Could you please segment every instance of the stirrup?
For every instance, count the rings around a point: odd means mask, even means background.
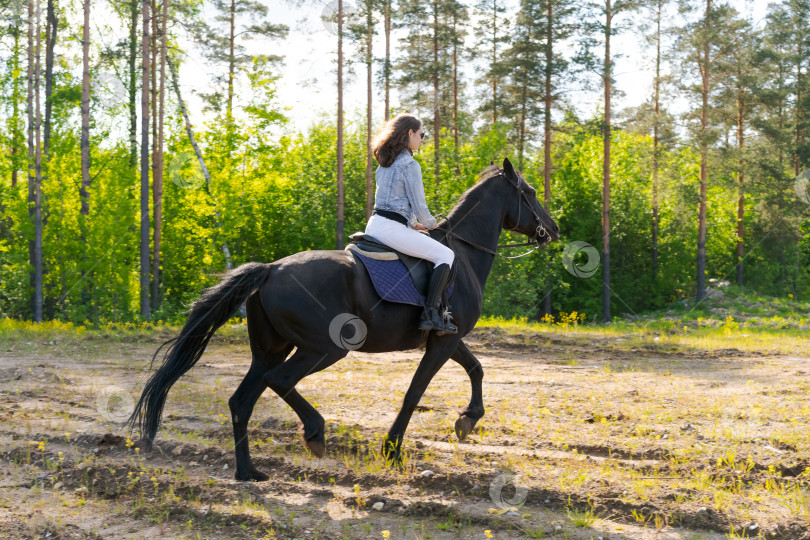
[[[440,315],[442,322],[442,328],[436,330],[437,335],[441,336],[451,334],[457,334],[458,330],[455,322],[449,309],[444,309]]]

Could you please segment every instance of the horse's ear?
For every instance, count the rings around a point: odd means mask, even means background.
[[[490,166],[494,166],[494,162],[492,159],[490,162]]]
[[[503,165],[503,169],[507,177],[513,179],[517,180],[518,177],[512,164],[508,158],[504,158]]]

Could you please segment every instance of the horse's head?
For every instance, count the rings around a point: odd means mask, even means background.
[[[503,163],[502,176],[513,189],[507,197],[506,210],[502,228],[519,232],[534,240],[540,245],[544,245],[559,238],[559,227],[547,211],[539,202],[536,195],[536,190],[525,181],[520,173],[516,171],[509,160],[505,158]]]

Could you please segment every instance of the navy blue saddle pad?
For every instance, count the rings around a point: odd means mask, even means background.
[[[355,234],[350,237],[356,246],[366,252],[393,252],[399,257],[393,260],[380,260],[352,251],[353,255],[364,265],[371,279],[373,286],[382,299],[391,302],[409,304],[424,307],[430,275],[434,266],[432,262],[403,254],[384,245],[367,235]],[[452,281],[445,291],[447,299],[452,294],[453,286]]]

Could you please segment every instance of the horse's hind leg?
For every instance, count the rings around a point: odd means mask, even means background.
[[[474,428],[476,423],[484,414],[482,391],[483,370],[481,364],[464,343],[459,341],[458,346],[451,358],[463,367],[467,373],[470,379],[472,393],[470,402],[466,408],[462,410],[455,424],[455,431],[460,441],[464,440]]]
[[[287,361],[264,374],[264,382],[272,389],[295,411],[302,423],[304,443],[316,457],[322,457],[325,453],[325,440],[324,419],[312,405],[296,391],[295,387],[301,379],[311,374],[327,368],[345,356],[348,352],[344,350],[325,352],[318,352],[299,348]]]
[[[247,322],[252,358],[250,369],[229,401],[229,406],[231,411],[235,445],[236,469],[235,476],[236,480],[246,480],[263,481],[269,479],[268,475],[256,469],[251,461],[247,431],[248,423],[257,400],[266,388],[262,375],[283,361],[292,349],[292,345],[282,340],[272,328],[262,308],[258,294],[254,294],[247,300]]]

